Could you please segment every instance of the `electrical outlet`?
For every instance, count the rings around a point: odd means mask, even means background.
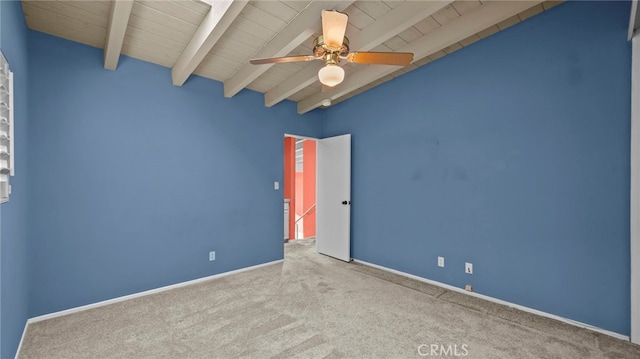
[[[438,268],[439,267],[443,267],[445,266],[445,262],[444,257],[438,256],[437,261]]]
[[[468,262],[466,262],[465,265],[465,273],[469,274],[473,274],[473,264]]]
[[[209,261],[215,261],[215,251],[211,251],[210,253],[209,251]]]
[[[275,181],[274,184],[274,190],[279,190],[280,187],[279,182]]]
[[[471,292],[472,292],[472,285],[468,284],[466,285],[465,286],[465,290]]]

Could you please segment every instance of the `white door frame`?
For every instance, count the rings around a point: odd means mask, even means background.
[[[314,140],[318,145],[322,138],[318,138],[293,134],[289,133],[285,133],[283,137],[291,137],[299,139],[303,139]],[[319,147],[317,144],[316,149],[316,202],[317,206],[318,206],[318,194],[317,196],[318,188],[318,177],[320,173],[318,169],[318,155]],[[346,261],[351,261],[350,254],[348,259],[339,258]],[[318,212],[318,207],[316,206],[316,217]],[[316,251],[318,246],[316,241]],[[290,211],[295,209],[290,208]],[[316,227],[316,231],[318,230]],[[332,137],[327,137],[330,138]],[[349,200],[350,202],[350,197]],[[317,221],[317,216],[316,219]],[[350,253],[350,248],[349,251]]]
[[[313,140],[317,142],[320,139],[316,138],[307,136],[298,135],[287,133],[285,133],[283,138],[290,137],[297,139]],[[297,232],[294,225],[294,227],[293,240],[298,239],[297,236]],[[295,213],[295,208],[289,207],[289,211]],[[317,191],[317,170],[316,172],[316,193]],[[282,185],[283,190],[284,192],[284,177]],[[291,237],[292,233],[289,233],[290,238]],[[316,157],[317,155],[317,147],[316,149]],[[295,214],[294,217],[295,219]]]
[[[633,343],[640,344],[640,34],[634,34],[632,38],[632,57],[631,80],[631,129],[630,164],[631,168],[630,185],[630,239],[631,273],[631,333],[630,338]]]
[[[299,139],[302,139],[317,140],[315,141],[319,140],[318,138],[306,136],[292,134],[286,133],[285,132],[284,137],[291,137]]]

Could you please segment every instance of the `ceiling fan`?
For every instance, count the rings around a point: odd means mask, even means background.
[[[314,40],[313,55],[294,56],[273,58],[265,58],[251,59],[250,63],[256,65],[275,63],[281,63],[318,60],[325,61],[325,66],[318,71],[318,78],[322,84],[329,87],[333,87],[343,82],[345,73],[343,68],[338,65],[341,59],[352,63],[367,64],[376,64],[402,66],[409,65],[413,59],[413,53],[391,52],[349,52],[349,41],[345,34],[348,19],[348,15],[334,10],[322,10],[322,24],[323,34]]]

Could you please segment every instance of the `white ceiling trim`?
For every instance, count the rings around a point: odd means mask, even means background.
[[[318,0],[312,2],[303,10],[279,33],[260,50],[254,56],[254,58],[262,58],[286,56],[293,50],[317,31],[321,26],[321,18],[320,14],[323,9],[333,9],[341,11],[347,8],[354,1],[332,1]],[[224,96],[228,98],[232,97],[269,69],[274,64],[256,66],[246,62],[230,79],[224,81]]]
[[[507,2],[497,1],[495,2],[487,2],[473,10],[436,29],[427,35],[412,42],[397,50],[399,52],[414,52],[414,62],[419,60],[456,43],[485,29],[532,7],[543,1],[521,1]],[[397,66],[379,66],[373,65],[348,75],[344,82],[329,92],[317,92],[298,102],[298,113],[303,114],[320,106],[325,99],[336,99],[398,70]]]
[[[133,0],[113,0],[111,10],[104,50],[104,65],[105,69],[116,70],[130,15],[133,4]]]
[[[445,7],[454,1],[411,1],[403,3],[379,18],[361,31],[347,36],[350,41],[350,49],[358,51],[368,51],[390,39],[410,27]],[[265,106],[271,107],[292,95],[317,81],[317,76],[318,68],[315,66],[308,66],[277,86],[265,93]]]
[[[212,3],[212,7],[192,38],[172,68],[172,81],[175,86],[182,86],[188,78],[199,65],[205,57],[231,25],[236,18],[248,2],[248,0],[219,0]]]

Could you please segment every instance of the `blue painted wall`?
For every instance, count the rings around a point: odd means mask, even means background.
[[[28,54],[27,39],[28,33],[19,1],[0,1],[0,46],[14,73],[14,86],[15,94],[14,105],[15,113],[14,117],[15,157],[16,175],[10,178],[12,189],[9,202],[0,205],[0,353],[1,358],[12,358],[20,340],[28,315],[27,230],[28,178],[27,169],[28,75]]]
[[[471,284],[477,292],[586,323],[623,334],[630,332],[629,174],[630,116],[630,43],[626,41],[629,2],[573,2],[562,5],[329,109],[323,135],[352,134],[353,167],[352,180],[352,251],[355,258],[457,286]],[[464,261],[474,262],[474,275],[464,274]],[[446,257],[446,268],[437,268],[436,256]]]
[[[31,171],[30,261],[31,275],[30,315],[34,316],[283,258],[282,192],[273,190],[273,181],[283,181],[283,134],[288,133],[316,136],[320,133],[319,112],[298,116],[294,103],[286,102],[271,109],[264,107],[262,94],[245,90],[232,99],[224,99],[222,83],[194,76],[183,87],[172,87],[169,69],[122,56],[116,72],[103,70],[103,51],[32,31],[30,35],[31,107],[30,157]],[[207,253],[216,250],[216,261],[209,262]]]

